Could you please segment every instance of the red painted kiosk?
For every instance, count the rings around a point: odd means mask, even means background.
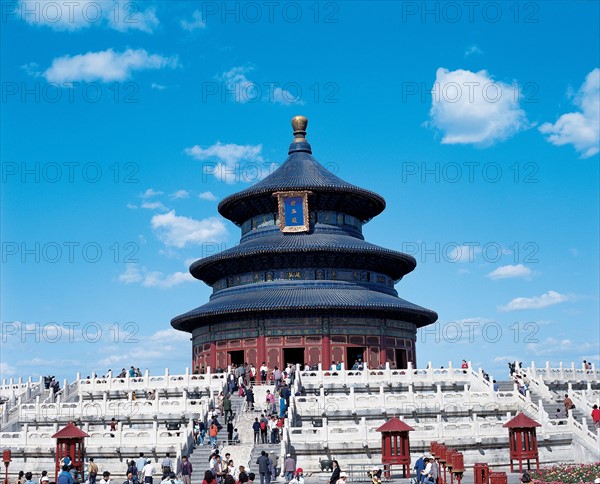
[[[403,473],[405,478],[410,478],[410,455],[409,432],[415,430],[394,416],[383,425],[375,430],[382,433],[382,461],[386,478],[390,479],[391,469],[391,465],[399,465],[403,466]]]
[[[474,484],[489,484],[489,475],[490,471],[489,467],[487,463],[474,463]]]
[[[66,457],[71,458],[71,465],[83,474],[85,449],[84,448],[84,438],[90,436],[81,430],[70,421],[64,428],[55,433],[52,437],[57,439],[55,462],[55,481],[57,481],[60,470],[60,462]]]
[[[531,469],[530,460],[535,460],[536,464],[536,469],[539,469],[539,456],[536,432],[536,427],[542,426],[541,425],[521,412],[502,426],[509,429],[510,461],[510,470],[514,473],[513,460],[519,460],[519,473],[523,472],[523,461],[527,460],[527,469]]]

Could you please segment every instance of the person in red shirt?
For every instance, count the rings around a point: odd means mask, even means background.
[[[591,414],[592,419],[596,428],[600,428],[600,410],[597,405],[593,405],[593,408]]]

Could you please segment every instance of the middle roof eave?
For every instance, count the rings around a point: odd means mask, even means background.
[[[215,265],[225,261],[261,255],[275,255],[317,252],[322,254],[326,252],[371,255],[388,260],[389,265],[389,274],[392,279],[397,280],[414,269],[417,261],[410,255],[381,247],[358,238],[337,233],[287,234],[279,232],[275,232],[261,237],[255,237],[243,243],[214,255],[194,262],[190,267],[190,272],[195,278],[204,280],[210,284],[213,278],[206,280],[205,272],[214,268]]]

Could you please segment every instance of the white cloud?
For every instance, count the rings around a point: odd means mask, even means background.
[[[237,66],[221,74],[218,78],[220,81],[224,83],[227,92],[231,93],[235,102],[244,104],[250,101],[255,102],[260,99],[261,93],[260,87],[246,77],[247,72],[248,73],[255,69],[249,66]]]
[[[516,265],[508,265],[499,267],[494,270],[487,275],[488,278],[496,280],[496,279],[517,278],[526,278],[532,276],[532,270],[522,264]]]
[[[519,95],[518,88],[493,79],[485,70],[474,72],[460,69],[455,71],[439,68],[436,73],[436,78],[432,92],[432,106],[430,112],[430,125],[443,132],[442,144],[473,144],[481,146],[488,146],[498,141],[506,139],[528,126],[525,113],[519,106]]]
[[[482,50],[476,45],[470,45],[466,50],[464,54],[465,57],[468,57],[469,55],[476,54],[482,54]]]
[[[180,24],[183,29],[191,32],[198,29],[202,29],[206,27],[206,24],[202,17],[202,13],[198,10],[195,10],[192,15],[193,20],[189,21],[185,19],[181,20]]]
[[[198,196],[199,199],[210,201],[215,201],[218,199],[217,198],[213,193],[209,191],[204,191],[206,192],[201,192]]]
[[[164,193],[161,191],[157,191],[151,188],[148,188],[145,192],[140,195],[140,197],[145,199],[150,198],[161,195]]]
[[[138,209],[138,206],[129,202],[128,202],[126,206],[128,208],[133,210]]]
[[[168,208],[162,203],[158,201],[146,201],[141,204],[141,208],[147,209],[149,210],[168,211]]]
[[[194,279],[189,272],[176,272],[169,274],[165,274],[159,271],[150,271],[145,267],[140,268],[135,265],[128,265],[125,271],[118,276],[119,281],[125,284],[130,284],[139,283],[145,287],[156,287],[165,289],[179,285],[186,282],[192,282]]]
[[[184,199],[189,198],[189,191],[182,189],[180,189],[171,194],[170,197],[172,199]]]
[[[0,374],[2,379],[10,377],[16,375],[16,368],[9,364],[8,363],[0,362]]]
[[[577,359],[580,360],[585,358],[585,352],[590,350],[597,351],[599,344],[597,340],[587,341],[579,341],[579,342],[566,338],[561,339],[553,337],[548,337],[542,341],[529,343],[527,346],[527,350],[528,354],[532,354],[538,356],[552,356],[558,353],[573,353],[578,355]]]
[[[220,181],[227,183],[235,183],[241,181],[257,181],[268,174],[268,167],[263,164],[263,159],[261,155],[262,149],[262,145],[249,145],[223,144],[217,141],[217,143],[204,149],[197,145],[183,150],[186,154],[200,161],[211,160],[216,160],[217,163],[203,164],[203,172],[214,176]]]
[[[21,19],[30,24],[40,26],[45,26],[58,31],[73,31],[93,27],[105,27],[122,32],[130,30],[136,30],[149,33],[153,32],[159,24],[155,8],[151,7],[141,10],[140,4],[124,0],[79,0],[75,1],[59,0],[20,0],[18,14]]]
[[[273,91],[273,102],[278,104],[289,105],[291,104],[302,105],[306,104],[301,100],[299,93],[294,94],[287,90],[283,89],[279,87],[275,87]]]
[[[507,304],[498,308],[499,310],[504,312],[527,309],[541,309],[546,307],[573,300],[575,296],[562,294],[555,291],[551,290],[541,296],[527,297],[519,297],[512,300]]]
[[[138,267],[132,264],[128,264],[126,270],[120,274],[118,278],[120,282],[127,284],[141,282],[143,279],[142,273]]]
[[[600,68],[594,68],[586,77],[573,102],[581,111],[563,114],[554,124],[548,122],[539,127],[539,131],[547,136],[547,141],[557,146],[572,144],[576,150],[581,154],[581,158],[587,158],[596,154],[600,151]]]
[[[150,336],[148,340],[159,342],[164,344],[173,343],[185,342],[189,342],[190,338],[190,334],[182,331],[178,331],[172,328],[167,328],[169,329],[160,330]]]
[[[226,227],[220,219],[216,217],[211,217],[201,220],[197,220],[187,217],[181,216],[177,216],[175,211],[172,210],[168,213],[154,215],[151,220],[151,225],[157,236],[165,245],[182,248],[188,245],[199,245],[206,242],[216,242],[225,240],[228,234]]]
[[[167,67],[174,68],[178,63],[177,57],[167,57],[156,54],[149,54],[145,49],[128,49],[122,53],[114,52],[111,48],[104,51],[86,53],[73,56],[68,55],[54,59],[51,65],[43,74],[47,81],[51,82],[98,81],[105,82],[129,80],[134,70],[159,69]]]

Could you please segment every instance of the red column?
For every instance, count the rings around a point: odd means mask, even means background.
[[[216,368],[216,345],[214,341],[210,341],[210,346],[208,358],[208,366],[210,366],[211,370],[211,372],[214,372]]]
[[[256,364],[258,367],[263,364],[261,363],[267,361],[266,348],[266,339],[264,335],[260,335],[257,339],[257,360]]]
[[[380,360],[379,364],[381,364],[385,365],[387,361],[387,349],[385,336],[380,336]]]
[[[331,350],[331,344],[330,340],[329,335],[323,335],[322,342],[322,346],[321,363],[324,370],[328,369],[332,359]]]

